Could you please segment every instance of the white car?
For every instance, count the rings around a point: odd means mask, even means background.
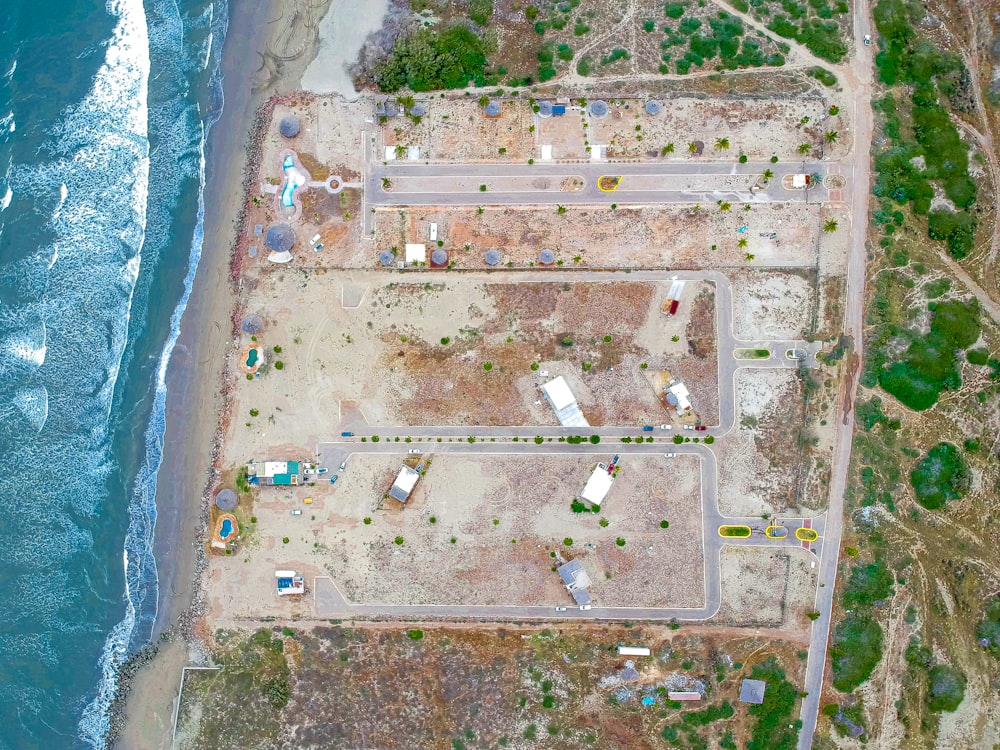
[[[408,450],[408,454],[418,454],[420,453],[420,449],[413,448]]]
[[[675,453],[668,453],[664,454],[665,458],[676,458],[677,454]]]
[[[563,606],[558,606],[554,609],[558,612],[562,612],[567,611],[567,607]]]
[[[584,604],[579,606],[579,609],[583,611],[590,610],[593,606],[589,604]]]
[[[870,46],[872,42],[872,40],[870,35],[866,34],[863,39],[864,43],[866,46]]]
[[[346,463],[342,463],[337,470],[341,472],[345,471],[346,465]]]
[[[302,514],[302,510],[300,509],[294,509],[290,510],[290,515],[295,516],[301,516]]]
[[[312,475],[317,474],[317,470],[312,468],[307,468],[303,471],[305,475]]]
[[[672,425],[670,424],[661,424],[660,427],[661,430],[668,430],[672,429]]]
[[[683,425],[683,429],[688,430],[694,430],[694,426],[693,425],[689,425],[685,424],[687,425]]]

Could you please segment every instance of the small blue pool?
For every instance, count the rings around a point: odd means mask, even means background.
[[[656,701],[655,697],[649,696],[644,696],[642,699],[642,704],[646,706],[651,706],[655,705]]]
[[[222,519],[221,527],[219,533],[220,538],[224,540],[228,538],[232,534],[234,530],[233,524],[231,520],[227,518]]]

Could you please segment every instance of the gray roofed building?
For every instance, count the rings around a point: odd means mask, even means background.
[[[590,604],[591,598],[588,588],[591,584],[591,580],[579,559],[574,559],[560,566],[557,570],[561,578],[577,604]]]
[[[485,253],[485,261],[487,265],[494,266],[499,265],[501,258],[499,251],[495,250],[490,250]]]
[[[263,319],[258,315],[255,314],[244,317],[241,323],[241,328],[243,332],[249,335],[254,335],[260,332],[263,327]]]
[[[291,226],[287,224],[277,224],[270,227],[267,231],[265,239],[265,243],[270,250],[279,253],[289,252],[293,246],[296,238],[295,233]]]
[[[739,701],[744,703],[759,704],[763,703],[766,686],[766,682],[761,680],[751,679],[743,679],[741,683],[739,695]]]
[[[582,605],[591,603],[592,599],[587,589],[570,589],[570,592],[576,604]]]
[[[501,113],[501,106],[499,102],[495,100],[491,100],[485,107],[485,114],[487,117],[494,118],[499,117]]]
[[[539,263],[543,265],[552,265],[555,260],[554,252],[550,249],[543,249],[539,255]]]
[[[553,103],[550,101],[542,101],[538,103],[539,110],[538,113],[540,117],[545,117],[543,118],[551,117],[553,113]]]
[[[300,130],[300,124],[298,118],[291,116],[289,116],[282,119],[279,125],[279,131],[284,138],[293,138],[299,134]]]
[[[655,100],[649,100],[645,105],[645,112],[649,115],[654,116],[659,114],[661,110],[661,105],[659,101]]]
[[[391,250],[382,250],[379,255],[379,262],[384,266],[389,266],[393,264],[395,257]]]
[[[412,106],[409,111],[409,115],[413,117],[422,117],[426,115],[427,110],[425,105],[421,103],[417,103]]]
[[[235,491],[231,489],[222,489],[216,496],[215,503],[219,509],[226,511],[234,510],[238,503],[238,497]]]
[[[448,264],[448,256],[446,251],[440,248],[434,250],[431,256],[431,263],[433,266],[442,267]]]
[[[598,101],[591,102],[588,107],[588,113],[594,117],[606,117],[609,111],[607,103],[602,100],[596,100]]]

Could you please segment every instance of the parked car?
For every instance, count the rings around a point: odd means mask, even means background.
[[[351,437],[355,436],[353,432],[346,431],[341,433],[341,437]]]
[[[667,453],[663,455],[667,458],[676,458],[677,454],[675,453]]]
[[[408,454],[418,454],[420,453],[420,449],[413,448],[408,450]]]
[[[562,612],[567,611],[567,607],[563,606],[558,606],[555,608],[557,612]]]
[[[694,430],[694,426],[685,424],[687,425],[683,425],[683,429],[688,430]]]
[[[313,475],[317,473],[317,470],[313,468],[306,468],[303,473],[306,475]]]
[[[592,606],[593,605],[588,604],[584,604],[579,606],[580,611],[581,610],[590,610]]]
[[[705,431],[709,428],[708,427],[704,425],[697,425],[694,430],[701,431]]]
[[[649,431],[653,431],[654,427],[651,425],[643,425],[642,430],[647,432]]]
[[[670,424],[661,424],[660,427],[661,430],[668,430],[672,429],[672,425]]]
[[[300,509],[293,509],[289,511],[292,516],[301,516],[302,514],[302,510]]]
[[[863,39],[864,43],[866,46],[870,46],[872,42],[872,40],[870,35],[866,34]]]
[[[320,475],[322,475],[328,473],[328,468],[324,467],[319,467],[321,468],[316,469],[316,473]]]
[[[330,485],[335,484],[338,478],[338,476],[337,475],[333,475],[330,479]]]
[[[345,471],[346,466],[346,462],[344,463],[343,463],[339,466],[338,471],[342,472]]]

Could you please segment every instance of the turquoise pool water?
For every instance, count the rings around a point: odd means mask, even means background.
[[[294,205],[292,197],[295,190],[301,185],[300,179],[300,174],[295,167],[293,158],[290,155],[285,157],[283,164],[283,168],[286,174],[286,181],[285,186],[282,191],[282,196],[281,200],[284,207],[291,207]]]
[[[222,521],[220,530],[219,534],[221,539],[225,540],[234,532],[232,521],[226,517]]]
[[[246,366],[249,368],[253,368],[258,360],[258,350],[255,348],[249,348],[248,354],[246,362]]]

